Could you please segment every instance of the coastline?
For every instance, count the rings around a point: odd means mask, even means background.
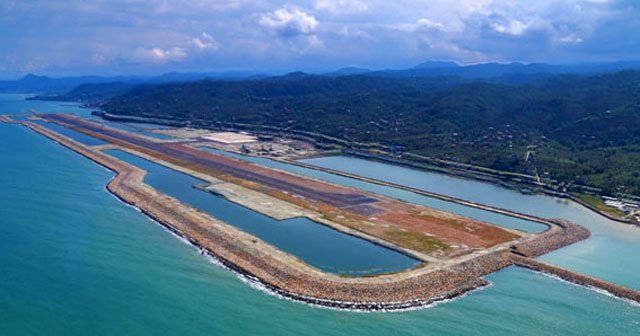
[[[474,170],[465,169],[460,167],[456,168],[449,168],[426,164],[422,164],[405,159],[398,159],[387,155],[368,153],[363,152],[359,150],[347,150],[334,148],[311,155],[298,158],[301,159],[344,154],[387,163],[409,168],[430,171],[437,173],[484,182],[490,183],[511,189],[516,190],[521,193],[524,191],[514,185],[521,184],[534,187],[533,193],[568,199],[573,201],[596,213],[614,221],[640,228],[640,223],[635,223],[631,221],[612,216],[590,205],[567,193],[550,190],[543,184],[539,182],[533,182],[533,177],[510,172],[502,172],[503,175],[518,176],[519,181],[511,180],[506,181],[499,176],[494,176],[487,173]],[[121,115],[114,115],[101,111],[93,113],[107,120],[128,121],[146,123],[157,123],[173,127],[180,127],[184,126],[184,122],[179,120]],[[231,131],[251,131],[273,135],[279,134],[275,130],[265,129],[264,126],[256,125],[257,129],[253,129],[251,125],[245,124],[239,125],[227,124],[221,125],[217,125],[218,128]],[[305,141],[309,141],[320,147],[325,147],[307,135],[295,135]],[[520,178],[522,177],[527,177],[528,183]],[[288,163],[293,163],[295,160],[287,160]],[[340,144],[341,147],[346,144]]]
[[[181,212],[198,217],[208,216],[163,194],[154,196],[171,205],[178,202],[179,208],[167,207],[153,202],[154,197],[145,199],[137,197],[136,193],[152,191],[158,194],[155,190],[141,182],[145,172],[138,168],[103,154],[93,153],[85,146],[65,137],[56,135],[44,127],[35,124],[23,123],[28,127],[75,151],[117,174],[107,186],[108,190],[122,201],[136,208],[188,242],[212,255],[226,267],[247,278],[259,282],[272,292],[287,298],[312,304],[341,309],[358,310],[396,310],[425,306],[441,300],[451,299],[471,290],[488,284],[486,280],[469,276],[467,267],[460,267],[455,273],[436,270],[417,269],[392,274],[362,278],[345,278],[321,272],[287,255],[279,261],[274,258],[265,258],[267,253],[254,253],[267,260],[268,267],[263,266],[266,261],[256,260],[253,254],[242,253],[242,258],[228,251],[239,248],[250,249],[244,244],[233,237],[227,237],[234,242],[216,240],[217,244],[209,244],[196,233],[190,235],[189,229],[177,222],[187,222],[192,216],[179,216],[180,221],[176,221],[176,214]],[[489,262],[492,266],[476,265],[474,274],[481,275],[492,273],[509,265],[508,252],[504,251],[501,257],[494,260],[494,254],[482,256],[483,262]],[[209,217],[209,221],[224,225],[233,234],[248,237],[252,245],[261,245],[259,250],[271,250],[269,254],[283,257],[284,253],[256,238]],[[421,287],[430,295],[415,298],[414,290]],[[457,281],[454,285],[445,279],[454,275]],[[304,286],[297,286],[285,285],[292,282],[302,282]],[[233,246],[228,249],[220,249],[221,245]],[[395,288],[389,291],[389,284],[396,284]],[[417,283],[423,280],[430,280],[420,286]],[[434,290],[433,285],[439,286],[438,290]],[[282,281],[283,276],[290,281]]]
[[[472,171],[449,169],[444,168],[440,169],[429,168],[417,163],[411,163],[406,160],[400,160],[384,155],[364,153],[356,151],[348,151],[343,154],[355,157],[387,163],[407,168],[430,171],[437,173],[489,183],[517,191],[524,194],[521,190],[497,177],[491,177],[480,175],[476,172]],[[574,196],[567,192],[560,192],[549,190],[542,185],[537,185],[536,189],[532,193],[562,198],[571,200],[600,215],[617,222],[640,228],[640,224],[636,223],[616,217],[604,212]],[[287,163],[295,162],[293,159]],[[528,185],[531,183],[524,183]],[[332,156],[333,154],[327,155]]]
[[[217,259],[226,267],[252,280],[257,281],[276,294],[298,301],[339,309],[360,310],[400,310],[428,306],[436,302],[453,298],[488,284],[481,276],[514,265],[513,252],[534,257],[587,238],[589,234],[586,229],[571,223],[547,220],[552,229],[530,239],[525,239],[513,245],[511,249],[491,252],[443,269],[420,269],[367,278],[341,278],[318,271],[250,235],[219,221],[168,196],[160,193],[143,182],[145,172],[136,167],[94,150],[36,124],[24,122],[22,124],[67,147],[118,174],[106,185],[108,190],[122,201],[135,207],[170,230]]]
[[[640,229],[640,223],[637,223],[623,220],[600,210],[594,206],[570,194],[568,194],[563,197],[573,201],[576,203],[581,205],[586,208],[610,220],[629,225],[636,228]]]

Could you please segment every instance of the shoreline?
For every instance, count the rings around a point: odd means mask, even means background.
[[[382,155],[376,154],[363,153],[355,151],[341,152],[341,154],[358,158],[371,160],[394,165],[401,167],[420,170],[465,179],[492,184],[516,191],[523,195],[527,195],[518,188],[515,188],[508,183],[501,183],[503,180],[497,177],[481,177],[477,172],[460,169],[456,172],[446,168],[438,169],[429,168],[421,166],[416,162],[415,164],[404,162],[409,160],[398,160],[394,158]],[[600,215],[614,221],[640,228],[640,224],[613,216],[596,208],[591,205],[568,193],[551,191],[541,186],[537,186],[537,188],[531,193],[571,200]],[[325,156],[320,154],[315,157]],[[334,156],[334,154],[329,154],[328,156]]]
[[[159,216],[153,211],[128,198],[125,190],[119,188],[123,180],[127,179],[133,176],[140,177],[142,170],[125,162],[119,162],[113,165],[109,165],[98,157],[84,154],[82,149],[89,150],[85,146],[63,136],[57,135],[45,128],[35,124],[22,123],[27,127],[49,138],[87,158],[117,174],[106,186],[107,190],[122,202],[134,207],[153,220],[161,225],[172,233],[181,237],[187,242],[219,261],[221,265],[249,281],[258,283],[270,292],[288,299],[305,303],[337,309],[364,311],[386,311],[403,310],[422,307],[444,300],[455,298],[469,291],[489,284],[483,279],[477,278],[472,281],[466,281],[430,297],[423,299],[419,298],[408,300],[394,300],[366,301],[333,299],[329,296],[317,296],[298,293],[266,281],[259,276],[243,267],[238,263],[224,257],[198,239],[191,237],[182,230],[170,224],[164,216]],[[331,278],[337,278],[347,283],[355,282],[356,287],[363,287],[359,283],[374,279],[397,277],[398,273],[395,274],[363,278],[341,278],[333,275],[323,274]],[[404,272],[403,281],[414,276],[406,273],[416,273],[411,269],[409,272]],[[378,286],[385,287],[388,278],[381,282],[376,281]],[[110,159],[111,162],[120,161],[116,159]],[[506,264],[499,268],[501,269],[510,265]],[[133,171],[125,171],[130,167]],[[106,158],[108,155],[100,155]]]
[[[340,229],[368,236],[367,239],[381,239],[389,243],[412,251],[423,260],[430,262],[459,262],[461,256],[472,255],[472,252],[484,253],[504,247],[512,241],[519,239],[524,233],[503,228],[457,214],[440,210],[352,187],[320,180],[203,151],[190,147],[188,143],[168,143],[145,139],[134,134],[95,123],[67,114],[53,115],[38,115],[43,119],[118,145],[124,149],[142,153],[153,161],[162,165],[167,163],[192,176],[205,176],[204,181],[215,177],[215,187],[221,190],[229,198],[234,198],[245,206],[264,213],[273,213],[284,218],[305,216],[318,221],[323,221]],[[218,183],[220,179],[226,183]]]
[[[460,286],[451,291],[444,292],[441,297],[435,297],[428,300],[417,300],[402,302],[367,302],[343,301],[324,299],[311,296],[298,295],[264,281],[249,272],[229,261],[215,254],[197,241],[190,238],[181,231],[165,223],[158,217],[133,203],[129,202],[113,190],[108,187],[119,173],[95,161],[93,162],[117,174],[104,188],[121,202],[138,210],[144,215],[184,242],[197,249],[199,253],[211,258],[216,265],[230,271],[249,285],[277,297],[314,306],[331,309],[364,312],[371,312],[378,311],[382,312],[395,311],[401,311],[431,307],[436,304],[462,297],[471,292],[490,286],[490,282],[479,277],[477,282]]]
[[[329,168],[317,166],[292,160],[275,160],[286,163],[345,177],[351,178],[366,182],[414,193],[424,196],[462,205],[499,214],[515,218],[536,222],[547,226],[548,228],[552,226],[547,219],[506,209],[483,204],[476,202],[467,200],[460,198],[437,193],[381,180],[362,176]]]
[[[571,200],[602,216],[614,221],[640,228],[640,223],[635,222],[615,217],[599,210],[567,193],[554,191],[549,190],[539,183],[510,181],[505,181],[499,177],[481,173],[477,171],[460,168],[451,169],[451,168],[433,166],[428,164],[424,166],[406,159],[399,160],[390,156],[386,155],[367,153],[356,150],[332,149],[327,151],[327,153],[321,152],[298,158],[303,159],[315,157],[330,156],[344,154],[387,163],[403,167],[427,171],[476,181],[485,182],[512,189],[524,194],[519,188],[514,188],[510,183],[519,183],[536,188],[532,193],[562,198]],[[113,115],[102,111],[95,113],[106,120],[128,121],[146,123],[160,123],[172,127],[182,127],[184,122],[179,120],[132,116],[124,115]],[[221,128],[226,130],[245,131],[248,129],[243,128],[239,128],[232,125],[227,125]],[[510,175],[517,175],[517,173],[509,172],[503,172],[503,174]],[[270,131],[265,133],[270,135],[274,131]],[[259,133],[260,131],[252,130]],[[243,125],[247,127],[251,125]]]
[[[28,122],[20,123],[116,173],[115,177],[107,184],[107,189],[120,200],[136,208],[169,230],[218,260],[226,267],[253,281],[257,281],[276,294],[297,301],[339,309],[372,311],[377,310],[402,310],[427,306],[439,301],[451,299],[488,284],[483,276],[516,264],[513,251],[531,258],[587,238],[590,234],[587,230],[575,224],[551,220],[546,221],[553,227],[541,234],[516,242],[508,249],[490,252],[445,268],[410,270],[392,274],[363,278],[340,278],[317,270],[252,236],[157,191],[143,182],[145,171],[60,135],[44,127]]]
[[[570,194],[568,194],[563,197],[572,201],[610,220],[615,221],[619,223],[626,224],[636,228],[640,229],[640,223],[630,222],[632,221],[627,221],[617,218],[598,209],[594,206]]]

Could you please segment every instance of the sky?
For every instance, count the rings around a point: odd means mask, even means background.
[[[539,0],[312,0],[306,1],[246,0],[68,0],[62,1],[0,0],[0,76],[7,77],[31,73],[54,75],[76,75],[157,74],[171,71],[202,72],[231,70],[270,71],[292,70],[323,71],[349,66],[377,69],[408,67],[429,60],[453,60],[464,64],[484,62],[527,62],[574,63],[640,60],[640,0],[569,0],[561,1]]]

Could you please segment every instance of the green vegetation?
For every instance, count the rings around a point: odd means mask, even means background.
[[[602,212],[614,217],[622,217],[626,214],[616,208],[606,205],[600,196],[594,195],[585,194],[577,193],[570,193],[575,197],[584,203],[589,205],[593,207]]]
[[[499,170],[540,176],[543,180],[554,179],[568,186],[577,184],[601,188],[604,194],[640,194],[640,72],[628,71],[591,77],[564,75],[522,84],[513,84],[495,81],[472,81],[455,77],[437,78],[389,78],[363,75],[336,77],[328,77],[297,74],[260,80],[230,81],[205,81],[135,88],[110,100],[103,107],[107,113],[189,121],[191,125],[214,126],[219,122],[271,126],[283,130],[295,130],[309,135],[320,134],[338,139],[348,144],[363,143],[382,146],[390,152],[421,155]]]
[[[435,251],[445,251],[450,249],[450,246],[440,240],[420,233],[396,229],[390,229],[385,232],[384,238],[400,246],[424,253],[431,253]]]

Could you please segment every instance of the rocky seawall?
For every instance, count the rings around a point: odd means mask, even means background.
[[[511,249],[514,254],[531,258],[536,257],[589,238],[591,234],[586,228],[571,222],[563,220],[555,219],[548,222],[554,224],[551,229],[542,233],[521,241],[511,246]]]
[[[424,306],[461,295],[476,288],[485,286],[489,283],[480,277],[513,265],[517,265],[534,269],[535,261],[527,263],[528,257],[542,254],[588,237],[588,231],[576,224],[558,221],[550,222],[551,229],[542,234],[525,237],[511,246],[476,255],[456,264],[436,267],[426,266],[391,274],[358,278],[348,278],[326,273],[312,267],[253,236],[156,190],[144,183],[145,171],[92,148],[81,144],[37,124],[24,122],[21,123],[117,173],[106,188],[123,201],[136,207],[172,231],[219,260],[224,265],[249,280],[261,283],[263,287],[277,294],[294,300],[341,309],[372,310],[395,310]],[[608,287],[606,282],[591,281],[590,284]],[[573,277],[580,282],[586,278]],[[625,297],[634,297],[632,293]]]
[[[429,304],[454,297],[476,288],[487,285],[486,281],[479,277],[509,266],[511,262],[508,251],[493,252],[453,266],[440,269],[417,268],[398,273],[365,278],[346,278],[322,272],[279,250],[257,238],[235,228],[154,189],[143,182],[145,171],[83,145],[36,124],[24,123],[28,127],[68,147],[117,173],[116,177],[107,186],[108,190],[125,202],[135,206],[169,229],[220,260],[224,265],[248,278],[261,282],[267,288],[282,296],[309,303],[345,309],[374,310],[405,309]]]
[[[640,292],[636,290],[609,282],[555,266],[532,259],[519,256],[513,256],[515,265],[554,276],[566,281],[593,289],[604,291],[614,296],[640,304]]]
[[[6,123],[15,123],[15,121],[8,116],[4,115],[0,115],[0,121]]]

